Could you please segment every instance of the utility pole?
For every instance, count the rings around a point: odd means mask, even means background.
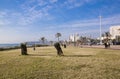
[[[76,37],[74,33],[74,46],[76,46],[75,39],[76,41]]]
[[[102,40],[101,35],[102,31],[101,30],[101,20],[102,16],[100,14],[99,18],[100,16],[100,46],[102,44]]]

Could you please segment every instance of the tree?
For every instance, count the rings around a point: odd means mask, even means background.
[[[41,40],[44,45],[45,39],[45,37],[41,37]]]
[[[103,39],[103,40],[105,47],[106,48],[110,47],[111,39],[111,34],[109,32],[105,32],[105,37],[107,38]]]
[[[62,33],[56,33],[55,36],[56,38],[57,36],[58,40],[59,42],[59,37],[63,36],[60,34]]]
[[[80,38],[82,44],[87,44],[87,40],[88,42],[87,37],[83,36],[82,36]]]

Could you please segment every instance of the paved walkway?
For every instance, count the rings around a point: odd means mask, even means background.
[[[82,47],[95,48],[105,48],[105,46],[103,45],[93,45],[91,46],[87,45],[83,45]],[[107,49],[111,49],[120,50],[120,45],[111,45],[110,48]]]

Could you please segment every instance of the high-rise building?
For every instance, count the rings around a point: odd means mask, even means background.
[[[118,26],[111,26],[110,29],[111,39],[117,39],[115,38],[120,37],[120,25],[116,25]]]
[[[69,41],[74,42],[75,42],[80,39],[80,38],[79,34],[75,33],[77,34],[70,35],[69,40]]]

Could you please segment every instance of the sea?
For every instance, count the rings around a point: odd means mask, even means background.
[[[13,47],[20,46],[20,43],[16,43],[14,44],[0,44],[0,48],[8,48]],[[43,44],[44,45],[42,42],[27,42],[27,45],[30,46],[36,44],[41,44],[42,45]],[[49,45],[51,44],[49,42],[45,42],[45,45]]]
[[[0,44],[0,48],[6,48],[13,47],[20,46],[20,44]]]

